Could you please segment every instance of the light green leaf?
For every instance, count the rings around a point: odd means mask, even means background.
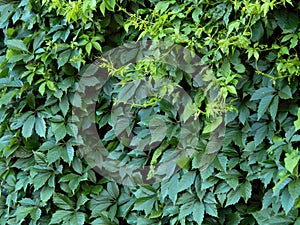
[[[115,6],[115,2],[116,4],[115,0],[104,0],[106,8],[111,11],[113,11]]]
[[[298,108],[298,112],[297,115],[298,117],[296,121],[294,121],[295,131],[298,131],[300,128],[300,108]]]
[[[39,87],[38,92],[39,90],[39,93],[43,96],[45,92],[45,90],[46,82],[43,82]]]
[[[54,91],[56,91],[56,89],[55,85],[53,81],[48,80],[47,79],[46,84],[49,89],[49,90]]]
[[[169,6],[170,2],[168,1],[161,1],[157,3],[155,7],[155,11],[157,11],[161,13],[161,14],[166,11]]]
[[[85,47],[86,51],[88,54],[89,55],[90,55],[92,47],[92,43],[90,41]]]
[[[218,213],[217,209],[216,204],[205,204],[205,209],[206,213],[212,216],[217,217],[218,217]]]
[[[105,1],[102,1],[101,5],[100,3],[100,10],[103,16],[105,15]]]
[[[93,40],[92,44],[94,48],[100,52],[102,52],[102,47],[101,46],[98,42],[94,41]],[[115,15],[117,15],[116,13]]]
[[[236,89],[233,85],[230,85],[226,86],[226,87],[229,92],[230,93],[236,95],[237,95]]]
[[[298,153],[298,149],[296,149],[289,153],[286,153],[286,156],[284,160],[285,164],[285,168],[292,174],[294,174],[294,170],[296,166],[297,166],[300,159],[300,155]]]

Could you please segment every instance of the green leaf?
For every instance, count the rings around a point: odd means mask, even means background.
[[[14,50],[17,50],[29,52],[26,46],[22,40],[14,39],[12,40],[7,40],[6,43],[7,47]]]
[[[119,195],[119,189],[117,184],[113,182],[111,182],[107,184],[107,190],[110,195],[110,197],[111,195],[113,199],[117,199]]]
[[[187,189],[191,187],[194,182],[196,174],[193,172],[188,172],[184,174],[183,175],[181,178],[177,187],[178,188],[178,192],[180,192]]]
[[[291,196],[289,193],[290,192],[286,189],[285,189],[282,194],[281,199],[281,203],[284,210],[286,214],[287,216],[288,214],[294,205],[295,201]]]
[[[259,21],[253,25],[252,30],[252,34],[251,41],[256,42],[258,42],[264,35],[264,30],[263,25],[261,21]]]
[[[62,67],[64,65],[68,62],[70,58],[72,53],[71,49],[68,49],[66,50],[60,54],[59,55],[57,62],[58,64],[58,68]]]
[[[57,210],[52,216],[50,223],[51,224],[62,224],[62,221],[66,220],[74,213],[71,211],[61,210]]]
[[[45,38],[45,32],[40,32],[42,33],[38,34],[39,35],[35,37],[33,43],[33,49],[36,50],[40,47],[43,42]]]
[[[64,95],[59,103],[59,106],[64,116],[66,116],[67,113],[69,109],[69,105],[68,96],[66,95]]]
[[[224,155],[222,154],[218,154],[214,161],[214,163],[215,167],[222,171],[222,169],[225,173],[227,169],[228,158]]]
[[[54,192],[54,187],[50,187],[47,185],[43,187],[40,193],[40,198],[43,202],[47,202],[52,196]]]
[[[194,204],[191,202],[189,202],[185,204],[180,207],[178,219],[181,220],[186,217],[192,213],[193,213]]]
[[[45,118],[37,117],[36,116],[35,123],[35,130],[37,134],[41,137],[45,137],[46,131],[46,125],[44,119]]]
[[[52,131],[54,134],[57,142],[58,141],[62,139],[66,136],[66,128],[64,124],[65,123],[52,123]]]
[[[48,163],[50,164],[58,160],[61,156],[61,148],[63,147],[59,146],[54,148],[53,148],[48,151],[47,154],[46,158]]]
[[[34,177],[33,180],[34,189],[37,190],[41,188],[46,183],[51,176],[53,174],[47,171],[45,172],[41,172]]]
[[[10,91],[4,94],[1,94],[0,99],[0,106],[4,105],[8,105],[11,101],[13,97],[17,94],[17,90],[14,90]]]
[[[277,114],[279,102],[279,97],[277,96],[276,95],[273,99],[271,105],[270,103],[269,111],[271,116],[273,120],[274,122]]]
[[[22,206],[18,207],[15,213],[16,217],[17,220],[20,221],[24,220],[27,215],[29,215],[34,209],[34,207],[27,207]]]
[[[170,198],[173,203],[174,205],[177,199],[178,189],[177,189],[179,182],[178,178],[179,176],[180,175],[176,174],[173,176],[172,177],[169,182],[168,193],[168,194]]]
[[[32,134],[35,122],[35,117],[36,116],[32,115],[28,117],[26,121],[25,121],[23,126],[22,129],[22,133],[23,137],[27,138],[31,136]]]
[[[41,95],[43,96],[45,92],[45,90],[46,82],[45,82],[40,85],[38,90]]]
[[[258,108],[258,120],[262,117],[268,108],[274,96],[273,95],[269,95],[264,97],[263,97],[260,102]]]
[[[151,119],[149,125],[151,136],[151,140],[150,144],[157,142],[162,142],[162,141],[166,136],[167,127],[165,122],[163,118],[157,117],[155,117]]]
[[[239,63],[240,64],[234,64],[234,69],[239,73],[244,73],[246,70],[245,66],[243,64]]]
[[[213,121],[207,123],[203,130],[204,135],[205,133],[209,133],[217,129],[222,122],[223,120],[224,119],[220,116],[216,118],[213,118]]]
[[[267,136],[268,126],[266,126],[265,124],[263,125],[259,128],[256,131],[254,137],[254,142],[256,147],[263,142],[263,141],[266,137]]]
[[[200,17],[203,11],[202,12],[202,8],[198,7],[196,7],[193,12],[192,15],[192,17],[195,23],[199,23],[200,21],[199,17]]]
[[[282,99],[288,99],[292,98],[291,88],[290,87],[286,85],[286,86],[283,87],[279,92],[279,97]]]
[[[249,181],[245,181],[245,182],[241,184],[240,189],[241,195],[245,201],[246,202],[251,198],[252,190],[252,186],[250,182]]]
[[[205,209],[206,213],[212,216],[217,217],[218,217],[218,213],[217,209],[216,204],[205,204]]]
[[[81,212],[74,212],[73,215],[70,220],[70,224],[75,225],[83,225],[85,221],[85,214]]]
[[[227,207],[227,206],[236,204],[240,199],[241,196],[239,190],[238,192],[238,188],[236,191],[232,190],[231,190],[227,196],[227,199],[225,207]]]
[[[133,211],[134,210],[141,210],[145,211],[146,215],[149,215],[151,212],[153,208],[154,202],[155,204],[156,199],[152,197],[145,197],[137,199],[134,205]]]
[[[57,194],[59,193],[55,194],[54,193],[53,201],[55,205],[62,209],[67,210],[73,210],[75,206],[75,203],[70,199],[66,196],[62,194]]]
[[[113,11],[115,6],[115,0],[104,0],[106,8],[111,11]]]
[[[203,203],[201,203],[198,201],[196,202],[195,202],[193,210],[193,220],[198,224],[202,224],[204,217],[205,208]]]
[[[192,116],[197,112],[197,108],[192,101],[191,99],[185,106],[182,116],[183,116],[183,121],[185,122]]]
[[[295,199],[296,199],[300,197],[300,180],[299,178],[295,180],[292,180],[288,185],[288,189],[291,196]]]
[[[283,33],[293,33],[296,31],[299,24],[299,19],[298,15],[290,11],[286,10],[277,10],[275,14],[276,19],[280,28],[285,32]]]
[[[251,97],[250,101],[251,99],[251,101],[256,100],[260,100],[266,96],[272,95],[274,91],[275,91],[273,87],[265,87],[261,88],[255,91]]]
[[[68,145],[67,144],[66,150],[68,158],[66,159],[69,159],[65,162],[71,163],[74,157],[74,148],[72,146]]]

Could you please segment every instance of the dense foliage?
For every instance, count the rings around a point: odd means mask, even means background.
[[[99,224],[246,224],[300,224],[299,213],[300,202],[299,151],[297,146],[300,140],[299,77],[300,2],[289,0],[228,0],[224,1],[200,0],[133,1],[95,0],[64,1],[54,0],[23,0],[19,2],[1,2],[0,11],[0,185],[0,224],[64,224],[68,225]],[[218,86],[222,98],[209,105],[206,98],[208,89],[200,88],[198,83],[183,70],[158,62],[143,61],[113,72],[98,98],[96,113],[99,137],[112,155],[123,163],[140,167],[147,165],[154,167],[157,163],[167,161],[179,141],[180,126],[176,106],[180,99],[173,102],[163,101],[161,97],[180,85],[194,101],[183,109],[184,120],[197,116],[202,131],[197,142],[197,150],[191,158],[178,162],[179,170],[167,180],[150,185],[122,185],[97,173],[82,155],[80,138],[76,118],[72,114],[73,108],[84,109],[86,104],[78,93],[78,83],[88,69],[87,65],[95,61],[101,54],[130,41],[163,41],[167,43],[180,45],[197,55],[213,74],[207,81]],[[209,119],[215,114],[216,106],[222,104],[227,111],[225,121],[226,129],[222,146],[214,146],[210,153],[203,156],[210,133],[220,125],[220,121]],[[169,82],[152,88],[160,90],[140,103],[137,98],[146,73],[152,79],[167,78]],[[135,120],[133,124],[122,123],[122,112],[110,110],[116,104],[123,104]],[[191,135],[187,133],[183,147],[188,149]],[[154,144],[147,152],[140,151],[147,143]],[[93,79],[87,80],[85,87],[92,87],[95,83]],[[125,56],[132,56],[128,62],[139,53],[133,50]],[[193,61],[193,56],[185,55],[184,62]],[[137,138],[130,140],[128,126]],[[141,83],[129,86],[132,81]]]

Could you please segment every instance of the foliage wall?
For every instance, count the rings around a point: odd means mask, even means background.
[[[300,200],[299,155],[298,144],[300,140],[299,75],[300,3],[290,0],[233,0],[135,1],[93,0],[77,1],[23,0],[19,2],[0,2],[0,149],[0,224],[72,224],[101,224],[245,224],[300,224],[299,214]],[[180,170],[168,180],[151,185],[126,186],[118,184],[99,175],[85,160],[78,149],[78,128],[73,124],[72,107],[83,107],[84,103],[76,93],[82,69],[95,60],[104,52],[128,42],[139,40],[163,41],[181,45],[200,56],[202,61],[212,69],[217,83],[226,102],[226,131],[221,150],[203,170],[200,157],[208,136],[201,134],[198,145],[199,151],[191,159],[180,166]],[[142,78],[137,68],[150,70],[149,76],[168,77],[176,85],[181,85],[193,98],[194,111],[187,113],[192,116],[197,111],[202,129],[212,131],[207,120],[213,110],[204,102],[205,95],[185,73],[162,64],[152,65],[142,63],[135,66],[132,73],[124,71],[125,75],[113,74],[105,90],[100,94],[96,113],[100,136],[110,152],[126,162],[144,166],[150,157],[152,164],[165,161],[172,148],[178,141],[175,113],[171,105],[155,99],[148,105],[131,105],[133,115],[139,122],[135,126],[136,135],[150,135],[142,132],[149,123],[147,115],[160,114],[159,119],[167,123],[168,131],[162,144],[148,152],[143,153],[127,149],[116,137],[109,109],[124,84]],[[126,131],[125,127],[119,127],[119,133]],[[85,86],[93,85],[92,81]]]

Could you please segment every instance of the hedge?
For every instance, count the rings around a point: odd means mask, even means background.
[[[300,141],[299,76],[300,2],[290,0],[216,0],[177,0],[156,1],[119,0],[51,1],[24,0],[20,1],[0,1],[0,142],[0,224],[63,224],[67,225],[158,224],[244,224],[300,224],[300,190],[298,141]],[[96,123],[97,139],[105,151],[93,152],[85,142],[86,137],[95,138],[88,129]],[[146,174],[132,173],[131,168],[147,168]],[[107,73],[105,84],[94,75]],[[101,88],[95,97],[92,92],[100,81]],[[94,120],[88,119],[91,101]],[[185,153],[178,158],[174,157],[179,151]],[[106,62],[114,56],[114,65]],[[192,154],[186,154],[192,148]]]

